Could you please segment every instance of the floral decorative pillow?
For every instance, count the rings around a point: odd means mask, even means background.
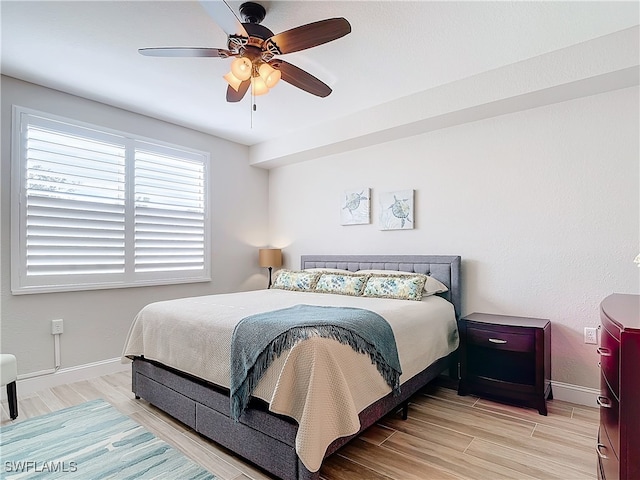
[[[390,298],[421,301],[423,292],[426,279],[425,276],[420,274],[411,276],[401,275],[393,275],[371,274],[367,281],[362,296],[369,297]]]
[[[363,270],[356,272],[363,274],[379,274],[387,276],[397,275],[398,276],[425,276],[425,283],[423,293],[423,297],[429,296],[434,294],[448,292],[448,287],[430,275],[389,270]]]
[[[325,293],[333,293],[337,294],[357,296],[361,295],[364,286],[367,279],[367,275],[361,275],[345,273],[330,273],[326,272],[322,273],[315,287],[315,291]]]
[[[320,272],[294,271],[283,269],[277,272],[272,288],[297,291],[313,291],[320,276]]]

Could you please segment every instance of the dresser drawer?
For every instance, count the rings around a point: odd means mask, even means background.
[[[500,331],[467,325],[466,339],[468,344],[500,350],[504,350],[520,352],[531,352],[535,351],[535,337],[534,333],[526,333],[522,334]]]
[[[601,385],[600,394],[597,399],[598,404],[600,407],[600,426],[605,430],[614,451],[618,454],[620,447],[619,437],[620,427],[619,423],[620,419],[619,415],[620,409],[618,401],[611,391],[604,375],[601,375]]]
[[[598,351],[600,358],[601,369],[615,396],[619,398],[619,353],[620,345],[618,340],[605,328],[603,328],[601,334],[601,345],[598,349]]]
[[[620,478],[619,467],[619,461],[610,443],[606,433],[601,427],[598,433],[598,438],[596,448],[599,464],[606,480],[617,480]]]

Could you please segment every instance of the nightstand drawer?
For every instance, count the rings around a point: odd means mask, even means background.
[[[504,350],[520,352],[531,352],[535,350],[535,336],[532,334],[523,334],[509,333],[479,328],[468,325],[466,335],[468,345],[469,344],[500,350]]]

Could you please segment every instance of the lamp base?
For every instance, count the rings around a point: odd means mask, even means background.
[[[268,289],[270,289],[272,285],[272,267],[268,267],[269,275],[268,285]]]

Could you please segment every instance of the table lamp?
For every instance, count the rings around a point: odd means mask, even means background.
[[[269,273],[269,277],[268,288],[270,288],[272,284],[272,271],[273,267],[280,267],[282,264],[282,253],[281,249],[273,248],[264,248],[259,250],[259,266],[268,268]]]

